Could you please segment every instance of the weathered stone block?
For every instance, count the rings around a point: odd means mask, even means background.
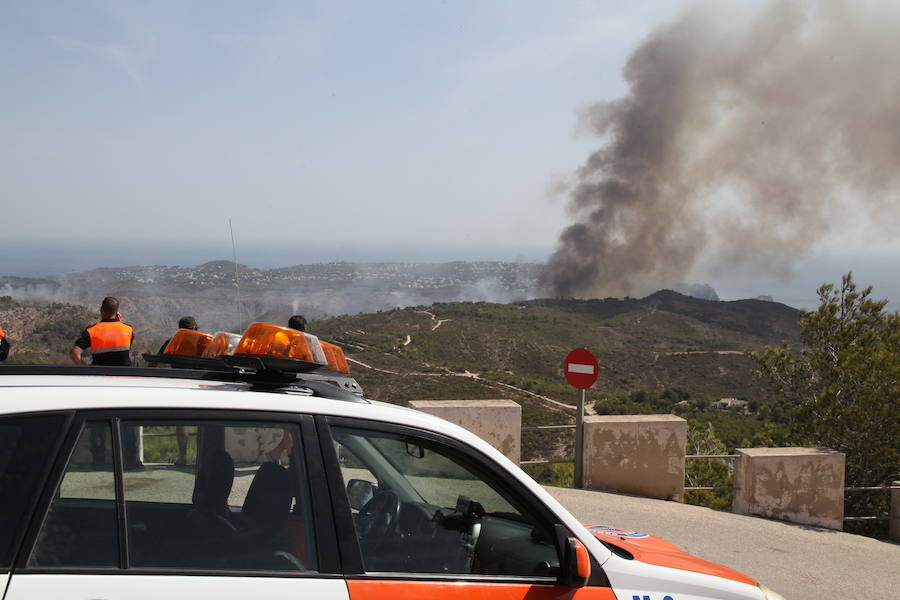
[[[792,522],[841,530],[843,525],[845,457],[843,453],[824,448],[752,448],[736,450],[738,457],[735,462],[733,512],[779,519]]]
[[[657,498],[683,501],[684,489],[685,455],[687,424],[685,420],[673,415],[609,415],[605,416],[586,416],[584,422],[584,487],[590,489],[613,490]]]
[[[518,463],[520,459],[521,435],[521,406],[512,400],[496,399],[498,400],[456,400],[434,401],[409,401],[409,407],[434,415],[463,427],[486,441],[514,462]]]
[[[266,427],[225,427],[224,432],[224,448],[231,456],[236,465],[251,465],[263,463],[268,461],[267,453],[276,448],[286,432],[280,428]]]
[[[890,518],[889,533],[890,539],[895,542],[900,542],[900,488],[891,490]],[[900,486],[900,481],[893,482],[893,486]]]

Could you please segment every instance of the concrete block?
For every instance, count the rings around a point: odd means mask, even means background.
[[[587,416],[584,420],[584,452],[583,459],[584,487],[590,489],[621,491],[649,497],[682,501],[684,496],[685,456],[687,425],[685,419],[672,415],[607,415],[603,416]]]
[[[224,448],[231,456],[236,466],[243,466],[260,464],[269,460],[267,454],[278,446],[285,432],[283,429],[271,427],[224,427]]]
[[[900,481],[896,481],[892,484],[896,489],[891,490],[889,536],[892,541],[896,542],[900,542]]]
[[[498,400],[455,400],[433,401],[409,401],[410,407],[436,416],[463,427],[486,441],[518,465],[520,459],[521,437],[521,406],[512,400],[496,399]]]
[[[845,454],[825,448],[752,448],[735,450],[739,457],[735,460],[733,512],[779,519],[787,521],[839,530],[843,528],[844,501]]]

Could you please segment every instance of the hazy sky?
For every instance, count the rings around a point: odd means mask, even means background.
[[[618,95],[624,90],[619,71],[629,51],[653,25],[670,15],[678,3],[476,1],[326,2],[0,2],[0,175],[6,240],[123,240],[219,242],[226,236],[229,216],[242,243],[289,241],[428,244],[550,248],[567,220],[563,200],[549,201],[547,189],[557,177],[571,173],[598,142],[575,136],[576,109],[588,102]]]
[[[205,259],[230,257],[227,219],[232,218],[240,254],[262,267],[334,260],[546,259],[569,220],[565,199],[548,191],[579,167],[600,142],[577,132],[577,111],[596,101],[618,98],[626,89],[620,72],[631,51],[654,27],[674,16],[686,3],[669,0],[633,2],[575,0],[559,2],[517,0],[333,2],[0,1],[0,222],[7,258],[0,252],[0,274],[29,274],[22,260],[33,259],[40,273],[135,263],[195,264]],[[882,280],[894,284],[900,263],[900,238],[867,223],[841,222],[842,234],[825,236],[810,257],[880,252]],[[265,248],[289,245],[311,249],[275,256]],[[834,282],[843,270],[865,261],[823,269]],[[106,254],[130,241],[131,251]]]

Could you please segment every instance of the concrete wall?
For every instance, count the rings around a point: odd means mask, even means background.
[[[683,501],[685,468],[685,455],[687,424],[685,420],[673,415],[611,415],[607,416],[586,416],[584,423],[584,486],[589,489],[610,490],[631,493],[650,497]]]
[[[735,462],[733,512],[779,519],[797,523],[812,525],[841,530],[843,526],[845,454],[822,448],[753,448],[736,450],[738,457]]]
[[[514,462],[520,462],[521,434],[521,406],[512,400],[456,400],[434,401],[409,401],[410,407],[436,416],[461,426],[482,438]]]
[[[224,432],[224,448],[231,456],[236,466],[260,464],[269,460],[266,454],[276,448],[284,435],[284,430],[278,428],[236,427],[225,427]]]
[[[890,514],[889,534],[891,541],[900,542],[900,489],[893,489],[889,492],[891,493]],[[900,486],[900,481],[896,481],[891,485],[896,486]]]

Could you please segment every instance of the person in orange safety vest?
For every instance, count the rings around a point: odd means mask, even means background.
[[[6,338],[6,335],[1,326],[0,329],[0,362],[5,361],[8,356],[9,352],[10,346]]]
[[[134,340],[133,329],[130,325],[122,322],[119,310],[119,300],[113,297],[105,297],[101,305],[100,310],[101,321],[82,331],[81,335],[77,338],[69,353],[70,358],[75,365],[82,365],[82,352],[90,347],[92,357],[92,364],[106,366],[131,366],[130,350]]]
[[[92,365],[109,366],[131,366],[130,350],[134,340],[133,329],[130,325],[122,322],[118,299],[114,297],[104,297],[100,309],[100,321],[84,330],[76,340],[69,353],[70,358],[75,365],[82,365],[82,352],[89,348],[92,353]],[[112,468],[106,463],[112,454],[107,447],[107,425],[102,423],[89,424],[92,457],[94,469]],[[126,470],[142,470],[144,465],[140,462],[138,435],[134,427],[124,427],[122,441],[124,466]]]

